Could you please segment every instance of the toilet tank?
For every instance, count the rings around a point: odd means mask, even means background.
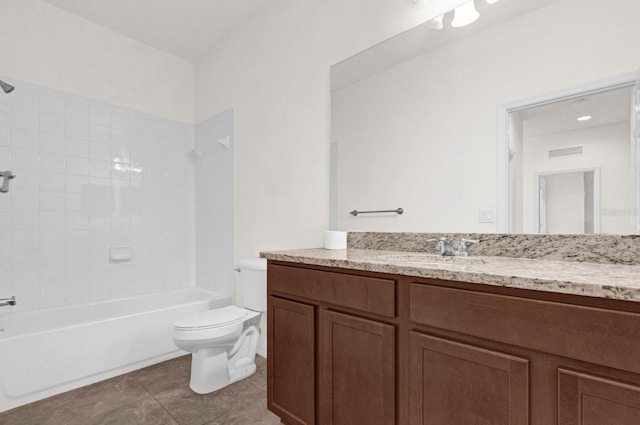
[[[238,266],[240,270],[239,276],[244,308],[252,310],[262,312],[266,311],[267,293],[266,275],[267,263],[266,259],[260,258],[251,258],[239,261]]]

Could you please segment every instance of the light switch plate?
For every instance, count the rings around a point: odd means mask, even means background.
[[[482,223],[495,223],[495,211],[493,210],[486,209],[488,210],[486,210],[482,209],[484,210],[479,210],[479,222]]]

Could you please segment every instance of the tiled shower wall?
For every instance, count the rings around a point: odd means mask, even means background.
[[[17,87],[11,94],[0,93],[0,171],[11,170],[18,176],[11,182],[9,193],[0,194],[0,297],[15,295],[20,309],[42,308],[115,299],[137,294],[194,285],[194,165],[191,151],[194,145],[194,127],[190,125],[13,80],[1,78]],[[110,254],[111,247],[129,247],[131,258],[127,260],[112,260]]]

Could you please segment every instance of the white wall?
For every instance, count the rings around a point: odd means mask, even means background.
[[[199,121],[233,106],[236,114],[236,226],[237,258],[252,257],[265,250],[321,246],[323,234],[329,223],[330,66],[378,42],[417,24],[433,11],[416,11],[406,1],[376,2],[365,0],[272,0],[196,64],[196,117]]]
[[[334,93],[333,126],[340,148],[338,212],[343,212],[338,227],[342,229],[448,232],[495,232],[495,224],[479,224],[479,209],[495,209],[497,176],[497,106],[521,99],[538,96],[635,71],[640,65],[640,50],[637,45],[640,34],[636,19],[640,14],[640,1],[616,0],[604,3],[596,0],[564,0],[412,60]],[[353,218],[345,213],[351,209],[392,208],[405,207],[404,216],[377,218]]]
[[[38,0],[1,0],[0,7],[0,75],[127,108],[187,123],[194,124],[194,64],[158,50]]]

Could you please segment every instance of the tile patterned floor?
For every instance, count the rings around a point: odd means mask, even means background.
[[[279,418],[266,410],[266,359],[256,356],[257,372],[251,377],[208,395],[197,395],[188,388],[190,369],[190,356],[184,356],[172,360],[33,403],[0,414],[0,425],[274,425],[280,423]]]

